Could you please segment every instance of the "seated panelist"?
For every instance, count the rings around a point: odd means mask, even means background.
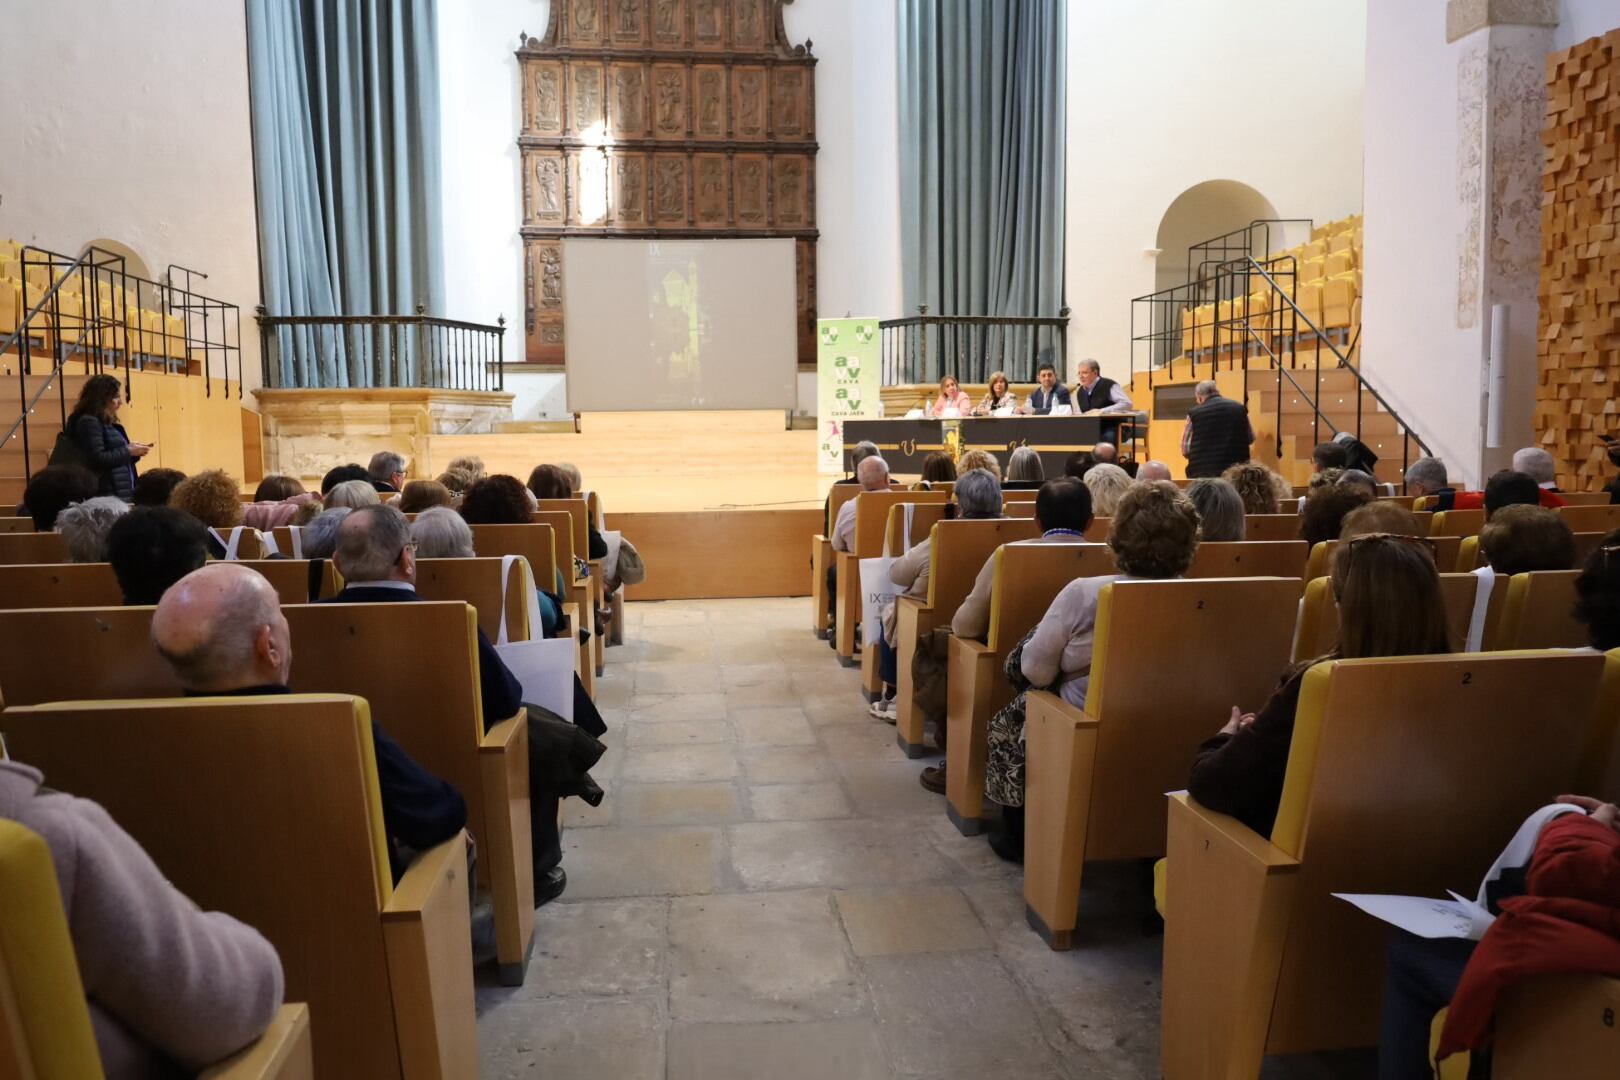
[[[988,381],[988,390],[985,396],[972,412],[976,416],[990,416],[1002,411],[1016,409],[1016,397],[1010,391],[1008,379],[1004,371],[997,371],[992,373]]]
[[[967,416],[972,412],[971,398],[961,389],[956,376],[947,374],[941,378],[939,385],[940,393],[928,409],[928,417]]]
[[[1039,367],[1037,375],[1039,387],[1031,393],[1024,410],[1028,414],[1049,415],[1054,405],[1072,406],[1072,400],[1068,388],[1059,382],[1054,364],[1043,362]]]

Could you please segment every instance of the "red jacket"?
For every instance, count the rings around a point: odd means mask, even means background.
[[[1440,493],[1435,497],[1436,501],[1428,505],[1427,509],[1440,511],[1449,510],[1484,509],[1484,491],[1453,491]],[[1542,508],[1555,509],[1569,504],[1559,494],[1546,489],[1540,489],[1539,504]]]
[[[1477,946],[1460,980],[1443,1029],[1438,1054],[1441,1058],[1486,1044],[1497,1000],[1503,990],[1520,980],[1549,974],[1592,973],[1620,977],[1620,833],[1581,814],[1565,814],[1546,826],[1539,837],[1526,878],[1527,894],[1501,902],[1502,912]]]

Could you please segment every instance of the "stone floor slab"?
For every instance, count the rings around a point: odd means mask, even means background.
[[[785,1021],[850,1017],[866,1013],[867,998],[828,895],[823,892],[778,892],[758,895],[691,897],[674,900],[670,914],[671,975],[670,1006],[673,1019],[700,1021]]]
[[[865,957],[930,952],[986,950],[993,944],[970,904],[958,890],[952,889],[900,889],[840,891],[834,896],[856,956]]]
[[[479,1019],[480,1075],[491,1080],[523,1080],[540,1077],[550,1080],[661,1080],[665,1075],[663,1024],[653,1001],[565,1000],[510,1000],[487,1010]]]
[[[749,786],[749,800],[753,819],[757,821],[799,821],[847,817],[851,815],[851,807],[842,787],[832,782],[798,784],[756,785]]]
[[[655,747],[724,743],[734,741],[735,734],[729,722],[722,717],[716,717],[630,725],[626,733],[626,746],[632,749]]]
[[[773,707],[749,707],[734,709],[729,716],[741,742],[745,745],[816,746],[816,737],[801,710],[790,706]]]
[[[720,836],[714,828],[599,828],[563,832],[564,866],[569,874],[568,896],[573,899],[642,896],[675,896],[712,893],[717,888]]]
[[[699,783],[621,783],[616,793],[621,823],[627,825],[683,825],[732,823],[743,819],[737,787],[729,782],[703,782]]]
[[[895,823],[869,820],[826,821],[757,823],[729,827],[732,864],[747,889],[756,890],[818,887],[844,887],[877,884],[900,885],[947,881],[948,869],[933,851]]]
[[[728,780],[738,775],[738,763],[732,747],[721,744],[632,749],[626,752],[619,779],[626,781],[649,782],[703,781]]]
[[[738,754],[745,778],[754,783],[770,784],[785,783],[804,783],[835,779],[836,774],[831,762],[823,753],[807,748],[750,747],[741,749]]]
[[[891,760],[846,760],[837,762],[837,768],[859,815],[870,817],[888,818],[905,815],[925,815],[944,818],[945,798],[922,787],[917,778],[928,761],[905,759],[891,743]]]
[[[839,1021],[789,1023],[723,1024],[676,1024],[668,1034],[668,1080],[849,1080],[887,1080],[889,1075],[875,1024],[869,1021]]]
[[[516,990],[519,997],[556,997],[568,995],[619,995],[662,991],[662,965],[667,949],[667,899],[661,898],[553,902],[539,909],[535,915],[534,950],[524,985]]]
[[[987,951],[878,957],[863,961],[878,1013],[879,1030],[896,1073],[917,1073],[983,1070],[985,1075],[1021,1075],[1023,1070],[1054,1066],[1056,1061],[1021,990],[1000,966],[994,954]]]

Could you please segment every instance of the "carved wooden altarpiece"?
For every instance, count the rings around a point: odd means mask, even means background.
[[[527,361],[558,366],[564,361],[562,239],[566,237],[685,238],[789,237],[796,241],[798,361],[815,365],[816,273],[814,72],[811,44],[789,46],[783,26],[783,0],[552,0],[548,26],[542,38],[524,37],[517,54],[522,80],[521,156]]]

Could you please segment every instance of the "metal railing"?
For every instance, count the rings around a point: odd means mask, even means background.
[[[273,316],[257,308],[266,388],[357,386],[392,387],[428,387],[465,390],[504,390],[504,315],[493,326],[426,315],[420,304],[413,315]]]
[[[19,251],[22,317],[16,329],[0,341],[0,355],[15,355],[18,380],[17,416],[0,440],[0,447],[21,439],[24,476],[34,471],[29,420],[48,391],[57,389],[59,426],[65,427],[68,413],[64,378],[68,364],[82,364],[86,376],[121,371],[126,401],[133,397],[130,372],[154,369],[187,377],[200,376],[210,397],[215,358],[220,359],[225,395],[229,395],[231,358],[236,357],[239,397],[241,372],[239,307],[192,291],[192,278],[207,275],[172,265],[163,282],[129,273],[124,255],[92,246],[76,257],[30,245]],[[30,394],[28,381],[48,362],[42,383]],[[187,272],[185,287],[174,285],[174,270]]]
[[[1067,329],[1070,310],[1064,306],[1056,317],[1010,316],[944,316],[927,314],[927,305],[919,306],[919,315],[880,321],[882,371],[883,385],[935,382],[949,373],[963,382],[983,382],[993,371],[1004,371],[1012,382],[1034,382],[1040,363],[1053,362],[1062,379],[1067,377]]]

